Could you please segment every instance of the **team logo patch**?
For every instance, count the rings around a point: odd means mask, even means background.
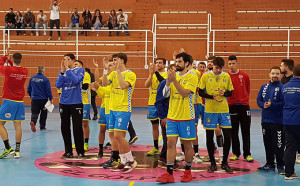
[[[118,122],[122,122],[122,118],[118,118]]]
[[[211,122],[210,118],[207,118],[206,120],[209,124]]]
[[[63,109],[60,109],[60,113],[63,113]]]
[[[46,155],[35,160],[34,165],[41,170],[57,175],[87,179],[111,181],[136,182],[156,182],[157,178],[166,172],[167,167],[158,161],[158,157],[151,157],[147,156],[147,152],[153,148],[153,146],[139,145],[132,145],[131,149],[137,163],[137,167],[131,172],[127,174],[123,174],[119,172],[113,172],[108,169],[103,168],[105,162],[109,160],[111,152],[107,150],[104,150],[104,156],[101,160],[97,158],[98,148],[92,148],[84,154],[88,157],[83,160],[76,157],[68,159],[61,159],[61,156],[65,151],[56,152]],[[220,168],[221,164],[217,164],[219,170],[214,173],[207,173],[207,167],[209,163],[193,164],[192,168],[193,182],[198,184],[202,181],[220,179],[245,175],[255,171],[257,167],[260,167],[259,162],[255,161],[250,164],[242,160],[228,162],[233,170],[233,174],[228,174]],[[174,172],[175,181],[179,182],[185,168],[185,163],[178,162],[179,167],[178,170]],[[199,153],[202,157],[207,155],[207,149],[199,149]],[[114,184],[113,182],[109,184]],[[106,184],[110,183],[105,182]],[[218,158],[217,154],[216,158]]]
[[[5,116],[7,118],[11,118],[11,113],[6,113]]]

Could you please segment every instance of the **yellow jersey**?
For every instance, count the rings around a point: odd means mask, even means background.
[[[105,114],[109,114],[110,113],[109,106],[109,102],[111,90],[111,85],[109,85],[105,87],[101,86],[99,86],[98,90],[96,92],[98,96],[102,99],[101,108],[105,108]]]
[[[195,74],[197,77],[197,87],[196,91],[194,95],[194,104],[198,104],[197,99],[198,95],[199,96],[197,92],[198,88],[199,81],[201,76],[201,74],[198,70],[192,69],[191,72]]]
[[[205,90],[207,94],[212,95],[217,95],[217,99],[222,101],[223,102],[218,102],[213,99],[205,99],[205,112],[208,113],[228,113],[229,111],[228,103],[226,97],[222,96],[219,95],[218,90],[221,89],[225,92],[228,91],[232,91],[234,88],[229,74],[223,71],[220,75],[216,75],[211,71],[208,72],[204,73],[200,81],[200,87],[198,88]]]
[[[200,104],[205,105],[204,98],[203,99],[200,95],[199,97],[199,93],[197,91],[197,104]],[[200,72],[200,76],[198,84],[198,88],[200,88],[200,84],[201,78],[203,74],[201,73]]]
[[[148,105],[152,106],[155,105],[157,92],[157,89],[160,83],[157,78],[155,74],[153,74],[152,79],[152,84],[149,89],[149,96]],[[166,79],[167,77],[167,72],[164,72],[160,73],[161,76]]]
[[[180,95],[175,86],[173,82],[170,85],[170,94],[169,109],[167,118],[171,120],[179,121],[188,120],[194,120],[195,118],[194,101],[194,93],[196,92],[197,84],[197,76],[196,76],[190,71],[187,72],[187,73],[181,76],[177,72],[176,75],[176,79],[183,88],[191,91],[190,95],[184,98]]]
[[[113,111],[120,111],[131,112],[132,105],[131,104],[133,91],[135,86],[136,80],[136,74],[129,70],[125,71],[121,73],[123,79],[131,85],[127,88],[122,90],[119,83],[117,75],[118,75],[117,71],[114,71],[109,74],[108,79],[108,80],[111,84],[111,89],[109,105],[109,109]]]
[[[87,90],[82,90],[82,98],[83,104],[90,104],[91,102],[91,95],[90,91],[91,77],[89,73],[85,72],[83,82],[83,84],[89,84],[89,86]]]

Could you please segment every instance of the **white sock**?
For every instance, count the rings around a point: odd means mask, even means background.
[[[120,161],[121,164],[125,165],[127,161],[126,154],[119,154],[121,160]]]
[[[132,152],[130,151],[126,153],[125,154],[127,161],[133,162],[134,160],[133,155],[132,157]]]

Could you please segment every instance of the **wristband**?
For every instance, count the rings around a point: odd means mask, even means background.
[[[107,70],[105,68],[103,71],[104,76],[105,75],[107,74]]]

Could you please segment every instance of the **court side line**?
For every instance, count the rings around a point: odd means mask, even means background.
[[[135,182],[133,181],[131,181],[128,186],[133,186]]]

